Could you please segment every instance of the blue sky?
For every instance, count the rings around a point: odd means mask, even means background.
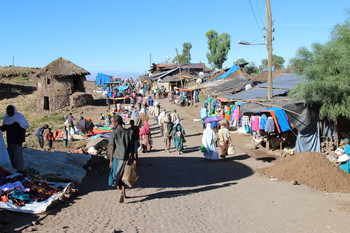
[[[259,0],[212,0],[142,1],[97,0],[62,0],[58,1],[40,0],[14,0],[8,1],[2,0],[0,4],[1,11],[0,18],[0,65],[12,65],[12,57],[15,56],[15,66],[27,66],[42,67],[61,56],[75,63],[93,73],[101,71],[112,73],[118,71],[144,73],[149,67],[149,54],[152,53],[152,62],[158,63],[164,61],[166,56],[174,59],[176,47],[181,52],[183,42],[191,42],[193,46],[191,53],[193,62],[207,62],[206,56],[207,48],[207,40],[204,34],[209,30],[213,29],[220,33],[225,32],[230,34],[232,42],[228,58],[223,66],[228,67],[238,58],[242,58],[260,65],[261,61],[267,54],[265,46],[244,46],[236,44],[238,40],[244,40],[256,43],[263,43],[265,31],[258,29],[265,27],[265,0]],[[275,54],[284,57],[287,61],[294,56],[297,49],[302,46],[308,47],[314,42],[324,43],[328,40],[330,31],[335,24],[344,22],[347,18],[345,11],[350,8],[350,2],[346,0],[338,0],[330,2],[325,0],[271,0],[272,15],[275,29],[273,45]],[[255,19],[250,4],[254,10],[258,23]]]

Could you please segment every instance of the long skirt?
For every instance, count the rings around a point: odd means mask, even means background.
[[[181,150],[179,151],[183,150],[183,139],[179,137],[175,136],[174,137],[174,143],[176,150]]]
[[[228,153],[229,142],[228,141],[226,142],[222,145],[223,144],[219,144],[221,151],[221,155],[225,156],[229,154]]]
[[[141,142],[143,151],[149,151],[151,150],[150,137],[149,135],[141,135]]]
[[[122,160],[115,158],[113,158],[112,165],[108,179],[108,185],[111,186],[115,187],[118,186],[122,186],[123,184],[123,182],[121,181],[124,171],[126,164],[127,166],[127,161]]]

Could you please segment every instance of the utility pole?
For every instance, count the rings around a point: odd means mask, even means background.
[[[14,64],[15,56],[13,56],[12,62],[12,66],[14,66]]]
[[[180,79],[182,88],[184,88],[183,83],[182,77],[182,73],[180,64],[178,52],[177,47],[176,50],[175,48],[176,52],[178,64],[179,71],[180,75]]]
[[[152,63],[151,58],[151,54],[150,52],[149,59],[150,65],[150,69],[152,69]]]
[[[272,17],[271,13],[270,0],[266,0],[266,42],[268,54],[268,97],[267,95],[268,100],[271,100],[272,96],[272,72]]]

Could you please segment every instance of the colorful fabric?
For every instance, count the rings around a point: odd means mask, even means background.
[[[240,108],[236,107],[233,114],[233,120],[239,120],[240,116]]]
[[[245,115],[242,117],[242,126],[250,125],[249,116]]]
[[[254,133],[255,132],[259,131],[259,117],[255,116],[252,117],[251,125],[251,129]]]
[[[173,126],[172,132],[174,136],[174,143],[176,150],[183,150],[183,143],[185,135],[185,132],[183,128],[180,124],[177,124]]]
[[[274,121],[272,117],[268,117],[266,124],[265,131],[268,132],[274,132],[275,130],[275,126]]]
[[[263,115],[261,115],[260,119],[260,123],[259,127],[261,130],[265,130],[266,125],[268,117],[267,119],[267,117],[264,113]]]
[[[139,135],[141,136],[142,135],[146,135],[150,133],[150,130],[149,125],[147,121],[144,121],[143,124],[143,126],[141,127]]]

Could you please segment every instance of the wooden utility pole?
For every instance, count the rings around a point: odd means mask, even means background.
[[[184,88],[183,83],[182,77],[182,73],[180,64],[178,52],[177,47],[176,50],[175,48],[176,52],[178,64],[179,71],[180,75],[180,79],[182,88]]]
[[[150,52],[149,59],[150,65],[150,69],[152,69],[152,62],[151,58],[151,54]]]
[[[266,0],[266,42],[268,54],[268,95],[267,97],[269,101],[271,99],[273,94],[272,89],[273,91],[272,82],[272,17],[271,13],[270,0]]]

